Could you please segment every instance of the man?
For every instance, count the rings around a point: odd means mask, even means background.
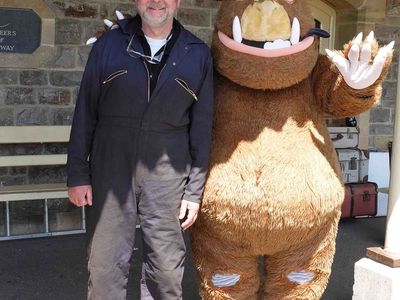
[[[134,244],[136,222],[141,225],[143,240],[143,261],[141,287],[141,299],[181,299],[185,247],[182,232],[191,226],[196,219],[205,183],[211,139],[213,96],[212,88],[212,61],[208,47],[181,26],[173,16],[180,4],[180,0],[136,0],[138,15],[131,19],[118,21],[119,28],[107,32],[94,44],[85,69],[76,106],[69,145],[67,169],[70,201],[79,206],[88,205],[88,268],[89,272],[88,299],[101,299],[110,300],[125,299],[130,260]]]

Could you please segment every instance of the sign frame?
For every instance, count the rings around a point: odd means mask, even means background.
[[[0,68],[38,68],[45,62],[55,54],[55,16],[53,12],[43,0],[0,0],[0,8],[31,9],[41,18],[42,25],[41,32],[40,45],[33,53],[27,54],[25,53],[1,52],[0,59]]]

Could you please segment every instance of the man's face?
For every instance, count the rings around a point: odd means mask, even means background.
[[[180,4],[180,0],[137,0],[136,2],[137,10],[143,21],[152,27],[161,27],[167,23],[167,21],[172,19],[176,11]]]

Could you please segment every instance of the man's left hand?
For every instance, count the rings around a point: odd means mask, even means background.
[[[191,225],[193,225],[197,218],[200,206],[200,204],[192,202],[186,200],[182,200],[181,205],[179,217],[182,221],[187,213],[187,217],[186,219],[181,225],[182,229],[184,230],[188,229]]]

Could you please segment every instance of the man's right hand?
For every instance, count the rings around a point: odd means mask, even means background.
[[[84,186],[80,186],[70,187],[68,189],[68,194],[70,202],[79,207],[86,205],[92,206],[92,186],[90,185],[82,185]]]

